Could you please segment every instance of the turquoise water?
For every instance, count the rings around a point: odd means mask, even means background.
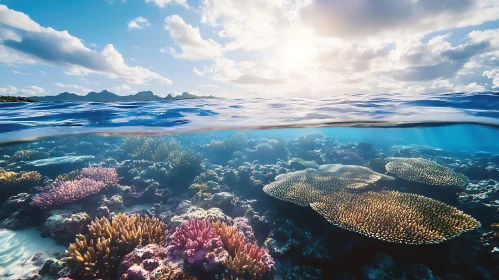
[[[435,96],[410,100],[365,99],[296,100],[195,100],[167,103],[19,103],[0,106],[0,204],[1,279],[27,279],[36,275],[49,279],[64,277],[75,279],[175,279],[243,279],[497,279],[499,275],[499,140],[495,93],[478,95]],[[214,224],[225,223],[237,238],[230,242]],[[111,249],[102,255],[94,243],[98,239]],[[107,226],[110,234],[95,229]],[[232,243],[243,245],[234,250]]]

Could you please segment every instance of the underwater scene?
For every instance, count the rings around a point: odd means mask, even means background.
[[[28,141],[6,141],[0,148],[0,279],[433,279],[499,279],[499,129],[489,125],[449,123],[430,125],[343,126],[229,130],[217,130],[169,135],[83,135],[39,138]],[[20,132],[29,138],[29,128]]]

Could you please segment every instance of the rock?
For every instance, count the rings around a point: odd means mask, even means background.
[[[96,216],[100,218],[104,217],[109,218],[110,214],[109,208],[106,206],[100,206],[98,209],[97,207]]]
[[[364,275],[366,279],[374,280],[381,279],[395,279],[394,272],[396,266],[395,261],[391,256],[382,254],[384,255],[377,255],[371,264],[363,268]]]
[[[294,267],[287,271],[286,278],[286,279],[303,280],[318,280],[323,279],[322,276],[322,271],[319,269],[313,266],[294,266]]]
[[[85,228],[91,221],[90,217],[86,212],[73,213],[67,210],[55,210],[47,220],[41,225],[39,229],[42,237],[51,237],[58,242],[62,244],[68,244],[74,241],[76,234],[83,232]]]
[[[114,195],[109,199],[105,198],[103,204],[103,206],[107,207],[110,210],[108,211],[114,212],[123,209],[124,205],[123,204],[123,199],[121,195]]]
[[[45,159],[38,160],[25,162],[26,166],[25,165],[26,169],[33,170],[37,171],[44,175],[49,177],[54,178],[60,174],[67,173],[76,169],[80,169],[84,167],[88,167],[88,164],[91,159],[94,159],[94,156],[88,155],[82,156],[69,156],[53,157]]]

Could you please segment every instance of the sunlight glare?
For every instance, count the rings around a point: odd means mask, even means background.
[[[295,69],[302,68],[312,63],[317,55],[317,51],[315,45],[311,41],[302,39],[297,39],[287,40],[282,46],[279,52],[280,62],[283,68],[288,69]]]

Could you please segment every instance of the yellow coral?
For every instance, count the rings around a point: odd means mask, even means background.
[[[459,187],[464,187],[469,183],[469,179],[463,174],[455,172],[451,169],[431,161],[421,158],[387,158],[386,170],[391,173],[399,177],[409,181],[417,182],[429,185],[445,186],[452,187],[452,186]]]
[[[66,254],[68,259],[76,264],[78,268],[78,274],[82,276],[100,277],[114,275],[122,258],[137,246],[154,243],[163,244],[165,236],[166,225],[157,219],[135,215],[130,216],[123,214],[119,214],[110,221],[106,218],[96,218],[88,227],[90,232],[86,235],[78,235],[76,239],[75,243],[70,244]]]
[[[470,216],[455,208],[433,199],[418,195],[393,191],[372,192],[355,192],[343,190],[310,204],[312,208],[326,218],[329,222],[342,228],[360,233],[367,236],[390,242],[409,244],[415,245],[439,243],[459,235],[464,232],[471,230],[480,226],[479,222]]]
[[[20,173],[5,171],[7,170],[0,169],[0,188],[15,188],[19,189],[27,187],[32,187],[36,185],[41,181],[41,174],[35,171],[29,172],[18,172]]]
[[[61,174],[56,177],[56,181],[71,181],[78,180],[82,178],[79,171],[77,170],[75,170],[68,173]]]

